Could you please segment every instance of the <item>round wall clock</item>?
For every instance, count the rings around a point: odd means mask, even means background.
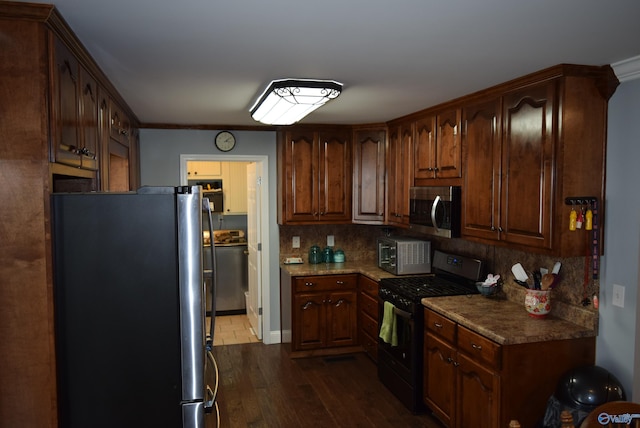
[[[235,136],[231,132],[227,131],[221,131],[216,135],[215,140],[215,146],[220,150],[226,152],[231,150],[235,147],[236,141]]]

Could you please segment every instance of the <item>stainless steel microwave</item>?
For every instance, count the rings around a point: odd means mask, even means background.
[[[378,267],[395,275],[420,274],[431,273],[431,247],[430,242],[413,238],[401,236],[391,237],[379,237],[377,241]]]
[[[410,187],[410,196],[409,223],[411,230],[422,234],[431,235],[447,238],[460,237],[461,221],[461,188],[458,186],[430,186],[426,187]]]

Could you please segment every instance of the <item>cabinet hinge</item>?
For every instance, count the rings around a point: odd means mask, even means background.
[[[260,315],[261,317],[262,313],[262,307],[261,307],[259,308],[258,309],[258,315]]]
[[[262,251],[262,245],[263,244],[259,243],[257,245],[257,251]]]
[[[257,186],[261,186],[262,182],[262,178],[263,177],[259,176],[256,178],[256,182]]]

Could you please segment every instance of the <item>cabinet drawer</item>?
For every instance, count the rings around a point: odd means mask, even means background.
[[[362,331],[373,338],[378,338],[378,321],[370,317],[365,314],[363,314],[360,319],[361,324],[360,326]]]
[[[377,335],[372,337],[365,333],[361,333],[361,345],[367,354],[377,363],[378,357],[377,359],[378,351],[378,344]]]
[[[501,346],[498,344],[462,326],[458,326],[458,338],[457,345],[459,350],[471,356],[474,361],[481,361],[496,368],[499,368],[501,355]]]
[[[365,293],[377,299],[379,287],[377,282],[361,275],[359,284],[360,286],[360,291]]]
[[[378,308],[378,304],[377,299],[375,299],[369,295],[361,292],[360,295],[360,309],[372,318],[377,322],[379,319]]]
[[[294,283],[294,288],[295,292],[327,291],[328,290],[338,290],[355,289],[357,285],[357,275],[328,275],[324,276],[318,276],[296,277]]]
[[[425,316],[424,321],[426,329],[434,333],[453,344],[455,342],[456,328],[456,323],[453,321],[429,309],[425,309]]]

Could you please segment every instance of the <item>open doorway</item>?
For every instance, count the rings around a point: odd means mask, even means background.
[[[269,333],[271,329],[270,320],[270,289],[269,252],[260,250],[269,247],[269,235],[267,226],[269,222],[268,175],[268,156],[236,155],[180,155],[180,170],[181,184],[186,186],[191,178],[189,175],[188,164],[192,162],[218,162],[232,164],[237,163],[255,163],[257,175],[253,184],[255,195],[244,202],[253,206],[247,206],[247,211],[251,211],[256,215],[252,222],[264,225],[264,227],[255,227],[255,223],[251,228],[247,228],[247,234],[253,234],[247,237],[247,241],[252,243],[259,251],[252,255],[254,264],[258,266],[255,274],[260,288],[257,293],[258,299],[254,298],[252,302],[253,317],[260,316],[255,321],[259,331],[255,332],[258,337],[262,338],[263,343],[270,344],[272,338]],[[256,263],[255,258],[259,259],[259,263]],[[224,192],[224,181],[222,184]]]

